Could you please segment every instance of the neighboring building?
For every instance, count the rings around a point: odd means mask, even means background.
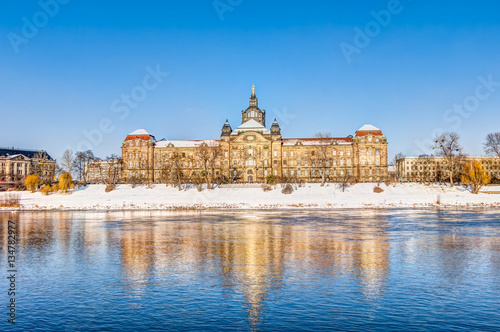
[[[443,157],[425,156],[419,157],[407,157],[397,160],[397,174],[398,180],[403,181],[432,182],[447,181],[449,178],[448,174],[445,170],[446,163]],[[459,162],[457,166],[457,170],[461,170],[465,164],[475,160],[480,161],[487,172],[491,175],[493,179],[500,179],[500,158],[496,157],[463,157]]]
[[[249,107],[241,112],[242,123],[234,131],[228,122],[223,125],[220,140],[156,140],[154,136],[142,128],[127,135],[122,145],[123,179],[127,180],[134,177],[141,177],[150,182],[162,182],[162,174],[174,163],[180,163],[184,174],[206,170],[207,161],[202,155],[209,149],[211,155],[216,154],[216,160],[208,170],[213,177],[218,177],[230,182],[264,182],[267,176],[285,177],[308,182],[319,182],[324,174],[327,181],[335,182],[345,175],[350,174],[353,180],[358,182],[381,181],[387,178],[387,140],[381,130],[371,125],[364,125],[352,136],[345,137],[305,138],[283,138],[278,122],[274,120],[269,130],[265,126],[265,110],[260,110],[253,86]]]
[[[122,165],[120,160],[112,160],[108,161],[104,160],[96,160],[91,162],[86,162],[84,166],[85,178],[88,183],[116,183],[121,181],[122,169]]]
[[[45,151],[10,149],[2,148],[0,151],[0,180],[7,181],[23,180],[27,175],[34,174],[38,174],[42,181],[50,181],[54,179],[56,161],[49,156]]]

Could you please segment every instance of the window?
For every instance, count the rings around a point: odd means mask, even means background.
[[[283,156],[286,157],[287,156],[287,152],[285,151],[283,151]]]
[[[347,152],[347,156],[351,156],[351,152],[349,149]]]
[[[340,156],[343,156],[344,152],[345,151],[340,151]]]
[[[129,159],[132,159],[132,153],[129,153]]]
[[[268,161],[266,160],[264,160],[264,166],[267,167],[268,165]]]
[[[297,166],[301,166],[301,161],[299,160],[297,160]]]
[[[277,170],[274,170],[274,175],[277,175]]]
[[[301,171],[299,169],[297,172],[298,177],[299,176],[301,175]]]
[[[224,155],[227,159],[228,155],[228,151],[225,151],[224,154]]]
[[[267,176],[268,175],[268,171],[266,170],[264,170],[264,175]]]
[[[235,151],[233,151],[233,157],[236,157],[237,156],[237,152]]]
[[[274,153],[274,157],[277,157],[277,151],[275,149]]]
[[[306,169],[304,172],[305,177],[306,176],[308,176],[308,172]]]
[[[267,157],[268,156],[268,152],[266,149],[264,152],[264,156]]]
[[[290,153],[290,156],[294,157],[292,156],[294,156],[294,152],[292,150]]]

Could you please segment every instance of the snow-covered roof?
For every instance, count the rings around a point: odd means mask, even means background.
[[[164,140],[156,142],[156,147],[160,148],[164,148],[169,147],[170,144],[177,148],[182,148],[197,147],[204,143],[205,143],[209,146],[214,146],[219,145],[219,141],[217,140]]]
[[[270,134],[270,131],[265,128],[264,126],[253,119],[250,119],[235,129],[231,134],[232,135],[238,135],[239,132],[254,131],[262,132],[264,134]]]
[[[138,129],[128,135],[149,135],[151,134],[144,129]]]
[[[283,145],[286,146],[291,146],[295,145],[300,142],[301,144],[306,146],[321,145],[330,145],[334,140],[336,144],[342,145],[345,144],[351,144],[352,140],[351,138],[293,138],[289,139],[283,139]]]
[[[380,129],[370,124],[367,124],[363,125],[360,129],[359,127],[358,131],[380,131]]]

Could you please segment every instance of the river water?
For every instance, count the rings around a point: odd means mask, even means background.
[[[500,210],[431,210],[395,209],[390,210],[332,211],[261,211],[107,212],[0,213],[2,293],[0,330],[32,331],[295,331],[354,330],[393,331],[467,330],[500,331]],[[8,296],[8,222],[16,224],[15,267],[15,296]],[[15,324],[8,323],[9,300],[15,298]]]

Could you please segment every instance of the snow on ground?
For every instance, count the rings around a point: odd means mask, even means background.
[[[129,185],[118,185],[116,190],[106,193],[104,185],[90,185],[82,189],[74,190],[67,194],[57,193],[46,196],[40,193],[18,192],[21,198],[21,210],[117,210],[152,209],[256,209],[291,208],[370,208],[455,206],[460,207],[500,207],[500,194],[491,194],[481,193],[475,196],[463,187],[451,187],[443,185],[427,185],[412,183],[399,184],[395,186],[380,185],[384,192],[375,194],[372,189],[377,185],[372,183],[352,185],[343,192],[337,186],[332,184],[322,187],[318,184],[307,184],[294,190],[292,194],[286,195],[281,192],[281,186],[275,186],[273,190],[265,192],[260,188],[218,188],[199,192],[194,188],[179,191],[175,188],[162,185],[155,185],[150,188],[143,186],[133,188]],[[500,192],[500,186],[486,187],[484,191]],[[11,208],[0,208],[0,210],[14,210]]]

